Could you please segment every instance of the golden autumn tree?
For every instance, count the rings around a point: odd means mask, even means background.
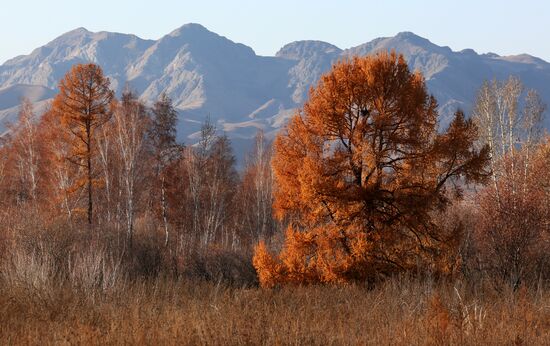
[[[473,144],[477,137],[476,125],[458,111],[445,133],[437,133],[437,102],[427,92],[425,81],[420,73],[411,73],[403,57],[392,52],[340,61],[311,91],[309,99],[302,108],[290,121],[285,131],[276,138],[272,163],[276,182],[274,209],[277,217],[290,221],[283,250],[277,257],[270,254],[263,243],[257,247],[254,260],[261,284],[268,287],[279,283],[341,282],[360,281],[401,270],[412,269],[421,259],[433,262],[451,241],[452,234],[445,234],[433,220],[434,212],[444,209],[451,196],[449,187],[460,193],[457,181],[480,182],[486,178],[487,148],[476,150]]]
[[[110,105],[114,95],[111,89],[109,80],[104,76],[101,68],[94,64],[79,64],[74,66],[59,83],[59,92],[53,102],[51,112],[61,120],[62,129],[70,134],[71,142],[71,150],[66,159],[72,163],[80,167],[83,174],[80,184],[87,188],[87,215],[88,223],[92,225],[93,215],[93,183],[94,171],[93,163],[95,154],[94,143],[97,129],[107,122],[111,116]]]

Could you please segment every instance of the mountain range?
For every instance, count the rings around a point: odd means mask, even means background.
[[[496,54],[479,54],[470,49],[455,51],[445,46],[440,46],[410,32],[402,32],[393,37],[379,38],[355,47],[342,49],[323,41],[298,41],[287,44],[273,56],[259,56],[249,47],[212,32],[198,24],[187,24],[156,40],[142,39],[134,35],[108,32],[91,32],[81,27],[64,34],[27,55],[16,57],[0,65],[0,134],[5,130],[5,123],[16,118],[21,97],[25,96],[35,103],[37,112],[41,112],[56,93],[57,84],[73,64],[89,62],[99,64],[110,79],[112,87],[119,95],[127,83],[148,103],[153,103],[163,91],[170,96],[179,112],[178,139],[187,144],[193,144],[198,137],[201,123],[208,117],[232,139],[238,157],[242,158],[245,146],[260,128],[272,137],[293,113],[307,98],[309,89],[337,60],[356,55],[365,55],[392,49],[404,55],[412,70],[420,70],[425,77],[429,90],[438,100],[440,107],[440,126],[445,127],[457,106],[469,113],[477,90],[485,79],[504,79],[511,75],[517,75],[527,87],[537,89],[545,102],[550,102],[550,64],[544,60],[525,54],[510,56],[500,56]],[[550,128],[548,120],[545,127]]]

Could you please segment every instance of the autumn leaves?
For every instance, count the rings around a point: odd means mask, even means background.
[[[95,153],[93,142],[95,138],[96,131],[109,120],[111,113],[110,106],[114,96],[113,91],[109,88],[110,84],[109,80],[103,76],[103,72],[99,66],[92,64],[74,66],[59,84],[59,92],[53,103],[51,111],[53,116],[58,117],[61,121],[61,131],[65,130],[71,138],[68,143],[71,148],[67,159],[77,165],[81,166],[84,170],[84,178],[88,196],[87,215],[88,222],[91,226],[93,219],[93,169],[92,164]]]
[[[124,230],[131,248],[136,220],[150,220],[163,235],[163,243],[174,262],[197,249],[207,252],[219,247],[246,252],[257,243],[253,260],[262,287],[290,284],[369,282],[400,272],[427,271],[436,275],[453,275],[470,260],[483,264],[483,271],[495,271],[512,283],[522,279],[532,267],[526,263],[539,263],[548,249],[550,165],[549,146],[538,129],[545,108],[535,93],[529,92],[523,102],[518,101],[521,87],[512,79],[504,85],[487,84],[482,87],[472,120],[458,110],[446,130],[438,133],[436,100],[429,95],[422,75],[410,71],[403,57],[392,52],[340,61],[319,82],[304,105],[277,136],[272,150],[260,131],[243,175],[237,176],[229,138],[217,134],[214,124],[206,121],[197,144],[186,148],[176,142],[177,113],[166,94],[150,109],[128,89],[117,101],[99,67],[92,64],[75,66],[60,83],[60,92],[37,126],[30,104],[24,104],[18,125],[12,129],[13,139],[5,148],[19,165],[19,185],[11,200],[27,200],[50,208],[53,219],[65,214],[70,226],[85,213],[87,224]],[[473,194],[472,186],[481,190],[475,199],[475,213],[476,228],[467,235],[462,222],[451,223],[445,213],[452,207],[457,209],[465,192]],[[286,228],[283,247],[274,254],[268,245],[281,228]],[[7,168],[17,171],[0,157],[0,183]]]
[[[428,95],[422,76],[410,72],[402,56],[383,54],[339,62],[321,80],[300,112],[292,118],[286,130],[276,138],[273,165],[277,186],[274,205],[277,215],[290,220],[283,251],[278,255],[270,255],[263,243],[257,247],[254,262],[262,285],[268,287],[282,283],[340,282],[363,281],[402,270],[413,269],[421,260],[436,263],[441,271],[448,270],[442,258],[452,234],[444,234],[435,223],[432,216],[435,211],[444,209],[449,203],[448,189],[460,189],[458,182],[482,183],[488,175],[486,167],[489,158],[487,146],[476,150],[477,127],[459,111],[445,133],[437,133],[437,102]]]

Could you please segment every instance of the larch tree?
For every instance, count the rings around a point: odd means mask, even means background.
[[[277,217],[290,221],[283,250],[278,256],[271,255],[262,242],[257,248],[253,259],[261,284],[266,287],[282,283],[339,282],[362,281],[397,271],[413,269],[419,263],[437,266],[444,272],[452,269],[453,263],[438,263],[437,258],[453,241],[455,234],[445,234],[433,221],[433,213],[446,207],[451,197],[450,189],[460,196],[460,182],[482,182],[487,177],[488,148],[474,149],[474,143],[477,138],[477,126],[458,111],[445,133],[437,133],[437,104],[434,98],[428,95],[424,79],[420,73],[411,73],[403,57],[392,52],[340,61],[319,82],[311,91],[308,101],[276,138],[272,163],[276,182],[274,209]]]
[[[59,92],[53,101],[52,112],[61,118],[64,130],[70,132],[72,139],[72,151],[67,159],[74,164],[82,168],[84,175],[82,185],[86,185],[87,193],[87,221],[90,226],[93,221],[93,193],[94,169],[94,159],[96,154],[95,141],[97,129],[106,123],[111,117],[111,111],[110,107],[114,96],[113,92],[110,88],[110,80],[104,76],[101,68],[94,64],[79,64],[74,66],[59,83]]]

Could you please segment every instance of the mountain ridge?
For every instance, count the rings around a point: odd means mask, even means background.
[[[29,54],[15,57],[0,65],[0,134],[4,130],[2,122],[14,120],[17,112],[15,99],[30,94],[33,101],[45,105],[55,92],[59,81],[73,64],[89,62],[100,64],[116,92],[120,94],[127,82],[147,103],[153,103],[163,91],[172,98],[179,113],[178,138],[188,144],[195,141],[202,121],[209,115],[219,129],[238,142],[247,142],[259,128],[272,137],[293,113],[306,100],[310,88],[336,61],[355,55],[365,55],[383,51],[394,50],[404,55],[411,69],[421,71],[431,92],[440,103],[440,124],[444,128],[457,107],[469,112],[477,90],[485,79],[503,79],[511,75],[517,75],[527,87],[537,89],[545,102],[550,102],[550,64],[542,59],[526,54],[503,56],[493,53],[479,54],[471,49],[455,51],[446,46],[441,46],[411,32],[401,32],[392,37],[381,37],[356,46],[343,49],[328,42],[313,40],[293,41],[281,47],[274,56],[258,56],[252,48],[215,33],[196,23],[188,23],[155,40],[146,40],[135,35],[103,31],[91,32],[84,28],[76,28],[35,49]]]

